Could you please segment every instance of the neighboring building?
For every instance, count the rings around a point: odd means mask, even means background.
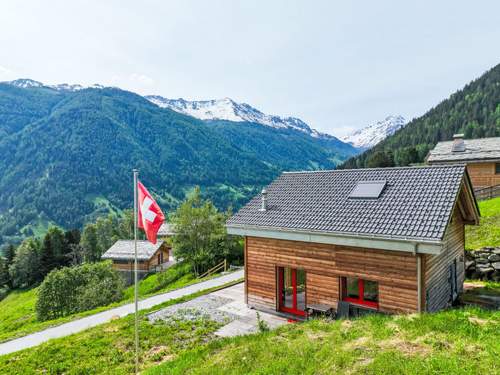
[[[138,239],[137,244],[138,268],[139,278],[142,278],[149,273],[157,271],[167,267],[169,264],[170,248],[167,243],[163,241],[159,241],[154,245],[148,241]],[[128,283],[133,282],[134,268],[134,256],[135,252],[133,240],[119,240],[101,256],[102,259],[108,259],[112,260],[114,269],[123,272],[125,278]]]
[[[455,134],[453,141],[439,142],[434,149],[430,151],[426,159],[427,163],[431,165],[442,164],[465,163],[473,185],[476,190],[483,188],[500,185],[500,137],[493,138],[471,139],[463,140],[463,134]]]
[[[159,236],[157,237],[166,238],[171,237],[175,234],[173,228],[172,224],[170,224],[166,222],[164,222],[160,227],[157,234]]]
[[[261,197],[256,197],[226,222],[228,233],[245,236],[245,292],[247,305],[261,310],[303,316],[311,305],[336,307],[339,300],[349,301],[352,309],[366,309],[392,313],[401,312],[435,311],[449,306],[462,290],[464,277],[464,224],[478,225],[479,212],[465,165],[457,165],[302,172],[284,173],[265,189]]]

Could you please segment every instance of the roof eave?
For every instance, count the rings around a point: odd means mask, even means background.
[[[105,256],[104,253],[101,257],[101,259],[106,260],[127,260],[134,261],[134,255],[129,255],[119,256],[109,255]],[[138,261],[149,261],[152,257],[146,258],[148,257],[139,257],[138,255]]]
[[[440,254],[442,249],[442,242],[439,240],[434,241],[415,238],[394,237],[360,234],[352,234],[299,230],[288,228],[273,228],[265,227],[230,224],[226,225],[228,234],[246,236],[278,239],[287,240],[348,246],[414,253],[432,254],[435,255]]]

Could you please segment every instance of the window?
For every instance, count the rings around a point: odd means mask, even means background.
[[[496,163],[495,166],[495,174],[500,174],[500,163]]]
[[[342,277],[342,299],[345,301],[350,302],[361,305],[378,308],[378,282],[358,278],[348,277]]]
[[[349,198],[368,199],[375,199],[379,198],[386,185],[385,179],[380,181],[359,181],[350,193]]]

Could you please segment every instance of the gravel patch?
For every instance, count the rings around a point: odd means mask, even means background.
[[[168,321],[181,319],[191,321],[202,319],[207,319],[215,321],[222,324],[226,324],[231,322],[238,318],[236,315],[224,311],[218,310],[218,308],[231,302],[231,299],[210,294],[195,298],[195,299],[182,303],[170,306],[148,315],[149,322],[160,320]]]

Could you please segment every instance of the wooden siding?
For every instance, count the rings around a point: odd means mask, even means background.
[[[495,162],[482,162],[480,163],[467,163],[467,168],[472,184],[475,189],[498,185],[500,184],[500,174],[495,174]]]
[[[426,311],[433,312],[450,306],[452,302],[451,277],[450,268],[455,259],[457,266],[457,279],[458,293],[462,292],[465,275],[464,268],[464,224],[458,206],[457,207],[445,234],[444,244],[442,253],[438,255],[426,255],[424,264],[425,296]]]
[[[247,237],[245,242],[246,268],[246,287],[248,305],[268,310],[276,310],[277,301],[276,290],[276,266],[283,266],[304,269],[307,275],[306,284],[306,295],[307,303],[320,302],[334,305],[340,297],[339,278],[343,276],[354,276],[379,282],[379,310],[387,312],[413,312],[417,310],[417,284],[416,257],[408,253],[312,243],[252,237]]]
[[[151,258],[149,261],[149,267],[151,268],[159,264],[158,261],[158,254],[163,253],[163,263],[168,262],[169,258],[169,254],[170,248],[164,243],[156,252]]]
[[[117,270],[126,271],[133,271],[134,269],[134,261],[130,261],[126,263],[118,262],[114,261],[113,264],[113,268]],[[139,260],[138,265],[138,269],[141,270],[145,271],[149,270],[149,262],[147,261],[140,262]]]

